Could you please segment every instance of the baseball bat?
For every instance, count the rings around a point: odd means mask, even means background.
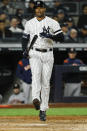
[[[34,36],[32,40],[28,49],[27,50],[28,54],[31,48],[32,48],[38,37],[39,36],[35,35]]]

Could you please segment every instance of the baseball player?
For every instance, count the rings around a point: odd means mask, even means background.
[[[81,88],[81,82],[80,75],[77,73],[68,73],[70,74],[66,74],[65,77],[65,85],[64,92],[64,96],[80,96]],[[69,57],[68,58],[64,60],[64,65],[71,66],[75,66],[84,65],[82,60],[76,58],[77,54],[76,50],[74,48],[70,48],[69,50],[68,48],[68,55]]]
[[[32,95],[33,103],[36,109],[36,110],[40,110],[40,112],[39,116],[41,121],[45,121],[46,119],[46,111],[48,108],[49,95],[50,89],[50,79],[52,71],[54,61],[53,52],[53,45],[54,41],[56,41],[63,42],[64,38],[62,31],[60,27],[59,23],[52,19],[47,16],[45,16],[45,10],[46,12],[45,4],[41,1],[36,1],[34,9],[35,9],[35,17],[28,21],[25,26],[24,34],[22,40],[23,50],[25,49],[28,42],[29,41],[31,42],[33,37],[34,37],[37,33],[38,37],[32,48],[29,52],[30,60],[31,69],[32,73]]]
[[[23,89],[26,99],[26,104],[28,104],[30,98],[31,84],[32,80],[31,79],[32,76],[31,75],[30,63],[28,58],[25,58],[21,59],[18,63],[16,71],[16,76],[20,79],[21,83],[21,88]]]
[[[24,92],[23,94],[20,90],[20,88],[19,84],[15,83],[13,86],[13,93],[10,97],[8,101],[8,104],[25,104],[26,100],[26,98],[24,94]]]

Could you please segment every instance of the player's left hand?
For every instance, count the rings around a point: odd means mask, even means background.
[[[45,38],[50,38],[51,40],[52,36],[50,33],[41,32],[40,35],[40,37]]]

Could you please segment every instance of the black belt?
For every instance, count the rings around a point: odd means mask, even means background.
[[[44,49],[34,48],[33,47],[31,48],[37,51],[44,52],[53,51],[53,49],[52,48],[48,49]]]

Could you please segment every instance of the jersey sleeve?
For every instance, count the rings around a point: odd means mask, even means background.
[[[55,21],[55,23],[53,23],[53,31],[54,35],[57,35],[62,32],[61,28],[58,22]]]
[[[29,35],[30,33],[29,28],[30,30],[29,23],[30,22],[26,22],[24,32],[24,34]]]
[[[22,41],[22,46],[23,52],[25,50],[29,41],[30,37],[30,32],[29,28],[30,30],[29,23],[28,21],[25,25],[25,28],[23,34],[22,39],[21,43]]]
[[[69,61],[67,60],[69,59],[65,59],[64,61],[64,65],[70,65]]]

